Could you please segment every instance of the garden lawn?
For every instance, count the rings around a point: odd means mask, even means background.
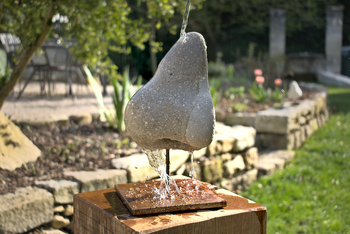
[[[244,191],[242,195],[267,207],[268,214],[267,223],[267,233],[322,233],[350,233],[350,89],[329,87],[329,101],[330,107],[333,113],[326,125],[316,131],[296,153],[296,157],[283,169],[270,176],[260,177],[258,181],[254,183],[248,191]]]

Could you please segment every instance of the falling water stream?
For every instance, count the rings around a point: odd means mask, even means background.
[[[186,32],[185,31],[188,24],[188,20],[191,6],[190,0],[187,0],[187,2],[185,12],[183,18],[182,26],[181,27],[180,37],[186,36]]]

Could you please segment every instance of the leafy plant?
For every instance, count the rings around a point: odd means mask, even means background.
[[[125,107],[131,98],[141,86],[142,81],[142,77],[140,75],[137,81],[136,90],[132,84],[133,84],[135,80],[130,81],[129,74],[129,69],[125,69],[123,74],[121,83],[120,83],[117,75],[112,77],[111,81],[114,88],[114,92],[112,97],[115,110],[115,114],[113,115],[110,110],[106,108],[104,103],[102,94],[100,88],[98,84],[91,74],[88,68],[84,65],[84,70],[86,73],[88,78],[88,82],[92,87],[97,100],[105,116],[108,123],[111,127],[115,127],[118,129],[119,133],[123,133],[125,131],[124,116]]]
[[[257,82],[253,82],[253,83],[252,87],[248,90],[252,97],[254,99],[258,102],[262,102],[266,101],[269,97],[267,90],[261,85],[263,84],[257,84]]]
[[[248,106],[244,103],[236,103],[233,105],[233,109],[236,111],[234,112],[241,112],[248,109]]]
[[[210,93],[212,97],[214,106],[215,108],[217,105],[219,100],[220,100],[222,94],[222,90],[223,89],[219,88],[221,83],[220,80],[217,80],[214,79],[210,80]]]
[[[114,95],[112,96],[115,109],[115,123],[117,126],[119,133],[125,132],[124,113],[127,104],[131,98],[141,86],[142,81],[142,77],[140,76],[138,77],[137,86],[137,90],[135,90],[129,77],[129,69],[127,68],[124,72],[122,78],[122,80],[121,85],[119,82],[116,76],[111,79],[112,84],[114,88]]]
[[[241,97],[245,97],[245,88],[244,86],[240,86],[238,87],[232,87],[228,88],[225,92],[225,96],[226,98],[230,98],[233,93],[234,96]]]

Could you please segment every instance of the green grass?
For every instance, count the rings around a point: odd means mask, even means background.
[[[244,191],[242,195],[267,207],[268,212],[267,233],[350,233],[350,89],[329,87],[329,103],[333,113],[326,125],[316,131],[296,153],[296,157],[283,169],[270,176],[260,177],[258,181],[252,185],[248,191]]]

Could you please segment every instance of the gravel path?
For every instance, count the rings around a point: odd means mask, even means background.
[[[10,116],[14,122],[50,122],[59,119],[67,118],[67,116],[88,113],[95,113],[99,112],[99,106],[91,88],[87,86],[77,85],[73,84],[73,90],[76,94],[77,98],[75,99],[66,95],[66,84],[62,83],[57,83],[54,90],[51,95],[40,95],[40,83],[31,82],[28,86],[22,96],[18,101],[17,97],[19,89],[19,85],[15,88],[15,92],[6,100],[4,105],[1,110],[5,115]],[[104,99],[105,105],[110,108],[113,108],[112,98],[108,94]],[[114,87],[108,87],[108,93],[112,93]]]

